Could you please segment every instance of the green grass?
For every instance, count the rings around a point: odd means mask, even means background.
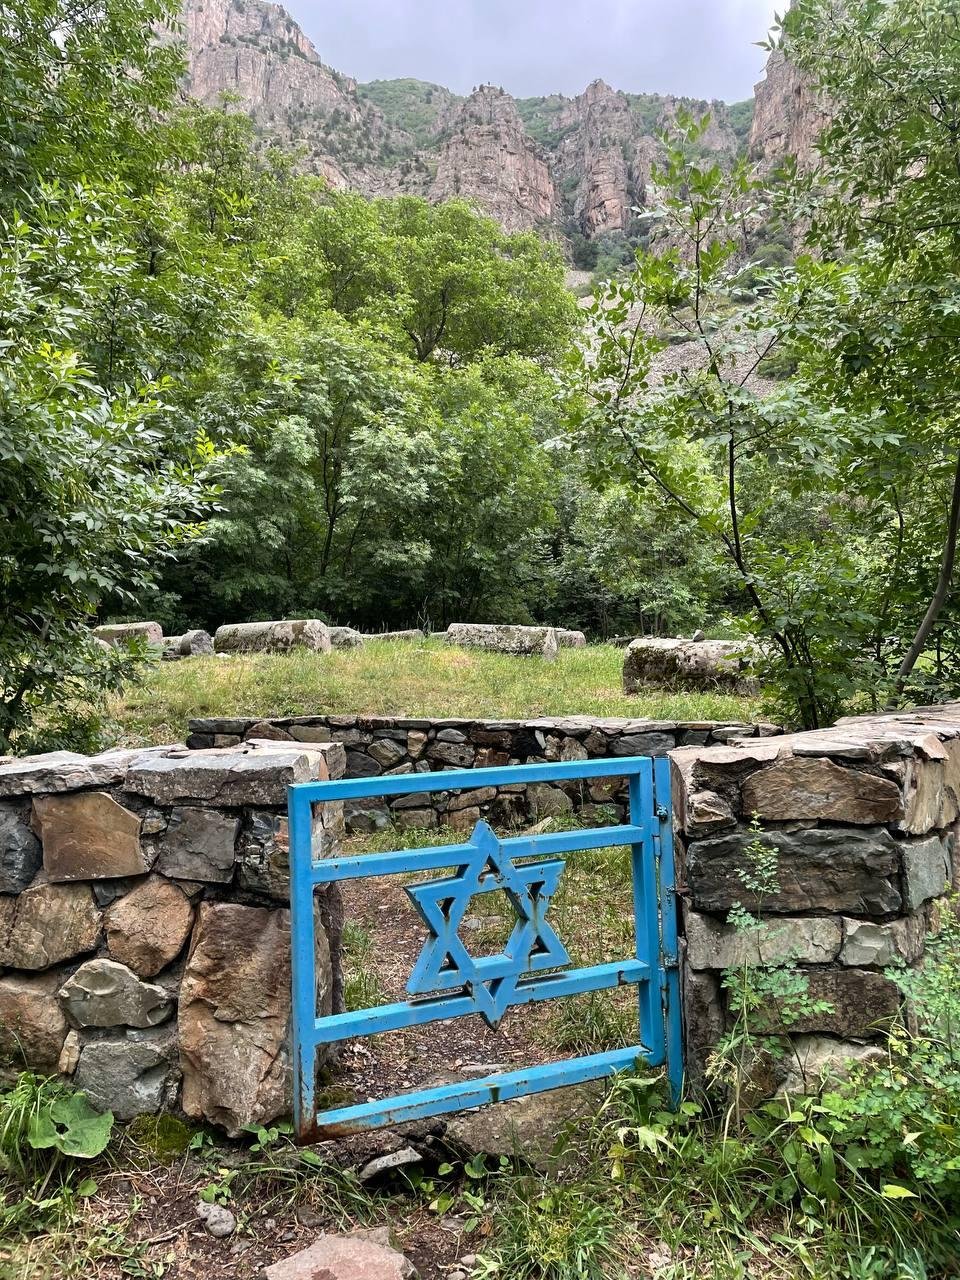
[[[384,1002],[383,988],[372,967],[375,952],[373,936],[355,921],[345,920],[343,931],[344,1003],[348,1011],[372,1008]]]
[[[141,682],[111,703],[111,715],[120,727],[121,741],[132,744],[182,741],[190,717],[219,716],[272,716],[336,713],[422,717],[509,718],[578,715],[696,721],[748,721],[760,714],[757,700],[724,694],[653,691],[629,698],[621,692],[622,649],[601,645],[561,652],[555,662],[457,649],[433,639],[420,642],[368,642],[363,648],[323,655],[298,650],[290,654],[194,659],[147,668]]]

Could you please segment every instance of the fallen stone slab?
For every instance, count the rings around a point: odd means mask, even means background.
[[[555,628],[555,632],[559,648],[585,648],[587,643],[585,634],[582,631],[563,628]]]
[[[150,645],[163,645],[163,631],[159,623],[151,621],[99,626],[93,629],[93,636],[115,647],[123,645],[129,640],[143,640]]]
[[[211,656],[214,652],[214,641],[209,632],[201,629],[187,631],[183,635],[164,637],[163,642],[164,646],[163,659],[168,661],[195,656]]]
[[[539,656],[549,661],[556,659],[559,644],[557,633],[554,628],[500,624],[472,624],[454,623],[449,626],[446,635],[447,643],[461,647],[520,656]]]
[[[418,1151],[409,1146],[403,1146],[397,1150],[373,1158],[364,1165],[357,1176],[360,1183],[373,1180],[380,1175],[409,1165],[422,1163],[422,1157]]]
[[[262,1280],[415,1280],[417,1273],[412,1263],[391,1245],[387,1228],[380,1228],[372,1231],[358,1231],[343,1235],[323,1235],[307,1248],[265,1268],[262,1273]]]
[[[333,649],[344,650],[362,647],[364,643],[364,636],[354,628],[337,626],[328,628]]]
[[[635,694],[650,686],[669,686],[695,689],[723,688],[743,693],[754,693],[758,686],[751,674],[751,656],[749,643],[741,641],[696,641],[671,638],[641,638],[633,641],[627,648],[623,669],[623,687],[626,694]]]
[[[583,1118],[595,1115],[604,1095],[604,1082],[596,1081],[581,1085],[565,1087],[501,1102],[456,1114],[447,1122],[444,1140],[466,1151],[494,1156],[518,1157],[539,1169],[546,1170],[556,1165],[564,1133]]]
[[[220,653],[284,653],[298,647],[321,653],[331,653],[332,642],[329,628],[322,621],[314,619],[227,624],[218,628],[214,637],[215,652]]]
[[[405,630],[391,631],[379,633],[365,633],[364,638],[366,640],[411,641],[423,641],[426,637],[426,633],[419,629],[409,629]]]

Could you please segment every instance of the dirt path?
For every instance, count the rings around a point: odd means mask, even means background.
[[[492,1029],[478,1016],[441,1021],[345,1043],[336,1082],[351,1091],[358,1101],[391,1096],[462,1075],[477,1075],[547,1060],[552,1056],[542,1037],[545,1009],[529,1007],[508,1013],[498,1029]],[[355,880],[343,884],[345,919],[370,937],[370,948],[364,959],[367,975],[379,993],[376,1004],[406,999],[406,983],[427,938],[427,931],[397,876],[373,880]],[[515,921],[512,909],[503,899],[502,914],[466,915],[463,939],[471,953],[478,956],[497,951]]]

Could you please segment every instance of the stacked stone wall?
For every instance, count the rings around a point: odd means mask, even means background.
[[[956,845],[960,815],[960,703],[910,712],[845,720],[829,730],[702,748],[682,748],[672,753],[683,941],[683,982],[688,1067],[693,1077],[702,1076],[712,1048],[730,1024],[722,972],[747,960],[794,960],[806,972],[810,998],[828,1003],[828,1010],[802,1017],[792,1029],[795,1052],[768,1068],[776,1075],[769,1085],[803,1087],[837,1059],[874,1054],[900,1008],[899,991],[883,971],[894,961],[918,962],[945,896],[957,887],[960,871]],[[757,825],[763,845],[778,848],[778,892],[759,897],[742,882]],[[761,916],[765,926],[756,937],[740,935],[726,921],[736,904]]]
[[[28,1067],[67,1076],[99,1106],[125,1119],[141,1113],[181,1109],[190,1118],[214,1122],[230,1132],[289,1113],[290,930],[286,801],[289,784],[342,776],[345,760],[342,746],[269,743],[199,752],[178,748],[110,752],[90,758],[63,752],[0,763],[0,1056],[7,1071]],[[335,888],[317,893],[318,1005],[327,1011],[339,1008],[340,910]],[[330,804],[317,814],[314,838],[318,857],[335,853],[343,828],[342,805]]]
[[[678,746],[715,743],[779,733],[776,726],[721,722],[690,722],[574,717],[525,720],[418,719],[332,715],[273,718],[192,719],[187,746],[199,749],[236,745],[244,741],[337,742],[346,750],[345,777],[366,777],[639,755],[663,756]],[[363,833],[395,824],[403,828],[429,828],[444,824],[469,830],[481,816],[497,826],[509,827],[568,812],[577,812],[583,820],[599,824],[621,822],[626,814],[626,787],[622,779],[595,779],[590,781],[525,787],[519,784],[457,792],[425,792],[396,798],[346,803],[346,829]]]
[[[816,1008],[793,1027],[795,1054],[785,1056],[771,1085],[802,1086],[836,1058],[877,1054],[892,1020],[901,1013],[898,988],[883,972],[892,961],[917,962],[948,894],[960,883],[960,703],[908,713],[851,720],[819,733],[778,736],[768,727],[574,718],[536,721],[410,720],[340,716],[193,722],[190,747],[108,752],[91,758],[65,753],[0,762],[0,1052],[5,1067],[59,1072],[121,1118],[170,1108],[237,1133],[246,1124],[270,1120],[289,1111],[290,932],[286,798],[291,783],[332,778],[669,752],[673,768],[688,1069],[697,1078],[728,1021],[723,972],[745,960],[790,958],[804,969]],[[574,808],[592,821],[624,817],[618,786],[504,788],[449,792],[429,808],[423,793],[389,809],[355,809],[354,826],[454,824],[469,829],[481,815],[506,824]],[[335,887],[318,893],[318,1009],[340,1009],[340,903]],[[758,837],[778,850],[778,890],[758,900],[742,878]],[[334,802],[316,813],[316,856],[333,855],[344,828],[344,807]],[[759,943],[732,930],[727,917],[736,904],[759,913],[766,925]]]

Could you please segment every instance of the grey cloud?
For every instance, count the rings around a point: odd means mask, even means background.
[[[517,96],[580,91],[591,80],[600,76],[616,87],[634,92],[666,92],[732,101],[747,97],[761,73],[766,55],[754,45],[767,34],[777,0],[588,0],[287,0],[287,7],[313,40],[325,62],[361,80],[411,76],[440,83],[463,94],[482,81],[501,85]]]

